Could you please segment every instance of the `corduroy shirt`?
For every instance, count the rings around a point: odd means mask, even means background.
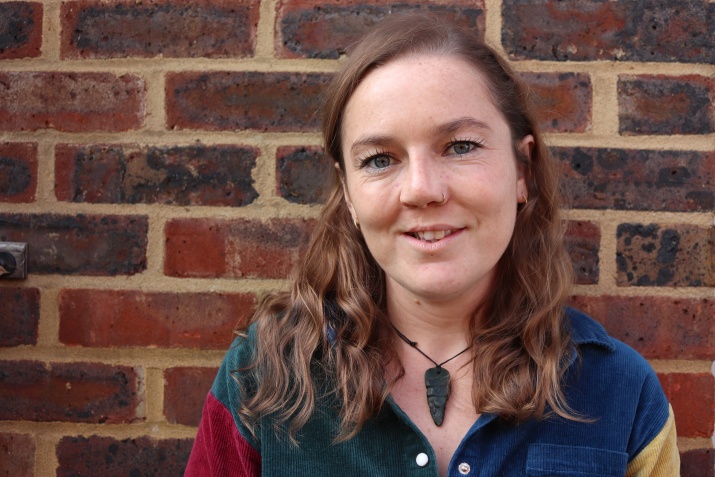
[[[653,476],[670,477],[679,475],[679,462],[672,411],[653,370],[639,354],[624,344],[610,337],[600,325],[581,312],[567,308],[573,344],[578,347],[566,374],[564,391],[571,408],[590,422],[578,422],[554,416],[544,419],[515,423],[491,414],[482,414],[463,438],[449,464],[448,475],[453,477],[556,476],[593,477]],[[269,423],[261,421],[257,438],[253,438],[238,418],[240,395],[234,371],[245,365],[255,344],[253,329],[246,338],[238,338],[227,354],[205,404],[200,426],[185,476],[418,476],[433,477],[438,475],[435,455],[427,439],[391,399],[380,414],[369,420],[354,438],[338,444],[332,442],[340,423],[334,403],[319,399],[314,415],[299,433],[297,447],[284,438],[277,437]]]

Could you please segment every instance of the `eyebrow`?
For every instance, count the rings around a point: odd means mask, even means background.
[[[486,123],[478,120],[472,117],[462,117],[437,126],[433,130],[434,135],[442,135],[453,134],[459,130],[466,127],[472,127],[480,129],[491,130],[490,126]],[[383,135],[371,135],[362,138],[354,142],[350,147],[351,152],[360,147],[365,146],[385,146],[390,144],[393,140],[391,136]]]

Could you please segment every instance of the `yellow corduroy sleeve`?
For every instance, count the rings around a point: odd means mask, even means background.
[[[671,406],[669,410],[669,416],[664,426],[656,437],[628,464],[626,477],[680,477],[680,458],[677,446],[677,437],[673,411]]]

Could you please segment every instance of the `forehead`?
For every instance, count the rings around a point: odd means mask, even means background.
[[[432,126],[459,118],[468,117],[499,127],[499,123],[508,128],[502,114],[495,105],[484,74],[473,65],[460,57],[442,54],[420,54],[397,58],[371,71],[359,84],[348,101],[344,111],[342,127],[343,146],[355,135],[367,129],[377,132],[381,129],[397,127],[396,123],[409,129],[432,122]]]

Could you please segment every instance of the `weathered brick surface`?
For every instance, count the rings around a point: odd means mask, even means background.
[[[324,153],[323,149],[319,147],[294,147],[289,146],[277,148],[276,168],[277,194],[292,203],[305,204],[318,204],[324,201],[331,189],[331,180],[334,176],[334,161]]]
[[[387,3],[377,0],[358,2],[352,0],[346,3],[339,0],[325,1],[307,1],[281,0],[277,6],[276,33],[276,49],[280,57],[289,58],[309,58],[336,59],[374,25],[389,14],[420,11],[445,17],[465,27],[477,29],[483,37],[485,18],[483,1],[457,1],[439,4],[420,2]]]
[[[694,75],[673,77],[641,75],[643,76],[620,76],[618,82],[619,116],[619,133],[628,135],[641,134],[706,134],[715,132],[715,77],[709,78]]]
[[[565,245],[571,257],[574,271],[574,279],[576,284],[597,284],[599,279],[599,252],[601,235],[599,226],[593,222],[583,221],[569,221],[565,238]]]
[[[259,0],[240,0],[167,1],[147,3],[136,2],[112,3],[82,0],[63,3],[61,11],[62,27],[62,58],[110,58],[163,56],[168,57],[206,57],[215,58],[252,56],[255,46],[255,38],[258,21]]]
[[[678,435],[684,437],[711,437],[714,431],[715,411],[715,379],[712,374],[698,373],[672,373],[659,375],[660,382],[672,406],[675,417]]]
[[[145,89],[144,80],[138,76],[128,74],[117,76],[111,73],[20,72],[0,72],[0,130],[13,131],[35,130],[49,128],[68,132],[101,131],[120,132],[139,128],[143,123],[145,112]]]
[[[705,0],[684,0],[676,2],[605,2],[598,0],[583,0],[579,2],[504,0],[502,10],[503,25],[502,41],[511,58],[566,61],[616,60],[627,61],[650,61],[696,63],[715,63],[715,51],[712,47],[715,42],[715,5]]]
[[[34,477],[35,447],[35,443],[33,437],[26,434],[0,433],[0,475],[4,477]]]
[[[272,219],[266,221],[243,219],[233,221],[214,219],[176,219],[167,223],[165,230],[166,241],[165,256],[165,275],[181,277],[206,277],[286,278],[299,259],[300,252],[306,244],[312,221],[297,219]]]
[[[100,276],[131,275],[146,270],[148,221],[146,216],[132,215],[93,215],[17,214],[0,214],[0,241],[28,242],[28,274],[67,274]]]
[[[563,187],[570,206],[574,208],[671,211],[678,212],[709,212],[715,208],[715,152],[681,151],[659,151],[601,148],[557,148],[551,150],[559,163]]]
[[[250,204],[258,195],[253,186],[251,172],[256,163],[258,151],[252,148],[232,146],[210,146],[142,147],[135,145],[63,145],[56,146],[56,196],[61,201],[103,203],[156,203],[182,205],[239,206]]]
[[[686,451],[681,453],[681,477],[715,477],[715,449],[697,449]]]
[[[715,315],[715,300],[705,299],[682,299],[663,297],[578,296],[571,298],[571,305],[582,310],[603,324],[610,335],[630,345],[649,359],[715,360]]]
[[[0,289],[0,309],[3,309],[0,313],[0,347],[6,347],[22,345],[34,345],[37,341],[40,309],[40,292],[38,288],[4,287]]]
[[[617,234],[618,241],[616,258],[618,267],[617,282],[619,286],[715,286],[715,227],[701,227],[686,224],[670,225],[646,224],[648,225],[627,223],[618,225]]]
[[[183,72],[167,74],[166,83],[167,122],[169,128],[216,130],[240,130],[247,129],[272,132],[305,131],[316,131],[319,126],[318,107],[320,94],[330,79],[330,75],[318,73],[256,72]]]
[[[35,57],[40,56],[42,41],[42,27],[43,5],[38,2],[18,2],[0,3],[0,60]]]
[[[536,109],[542,130],[550,132],[583,132],[589,129],[591,124],[592,99],[592,90],[590,78],[588,74],[562,73],[521,73],[521,78],[525,81],[532,93],[532,100]]]
[[[6,142],[0,144],[0,202],[12,202],[17,203],[34,201],[37,184],[37,143],[14,143]]]
[[[60,292],[59,301],[60,324],[59,329],[59,339],[62,344],[92,347],[141,347],[226,349],[232,340],[234,327],[245,323],[253,309],[255,299],[252,294],[186,293],[76,289],[65,289]],[[201,253],[199,249],[194,249],[195,253]]]
[[[91,423],[128,423],[143,417],[137,415],[137,407],[144,396],[139,396],[139,375],[136,369],[125,366],[78,362],[66,363],[44,363],[32,361],[2,361],[0,365],[0,420],[24,420],[45,422],[56,421]]]
[[[167,369],[164,374],[165,383],[164,394],[164,414],[168,422],[190,426],[198,426],[201,416],[204,401],[213,384],[218,368],[177,367]]]
[[[91,475],[106,477],[144,476],[161,477],[173,477],[183,475],[193,443],[193,439],[155,439],[145,436],[120,440],[110,437],[93,435],[88,437],[79,436],[62,438],[56,448],[58,465],[56,477],[71,477]]]

